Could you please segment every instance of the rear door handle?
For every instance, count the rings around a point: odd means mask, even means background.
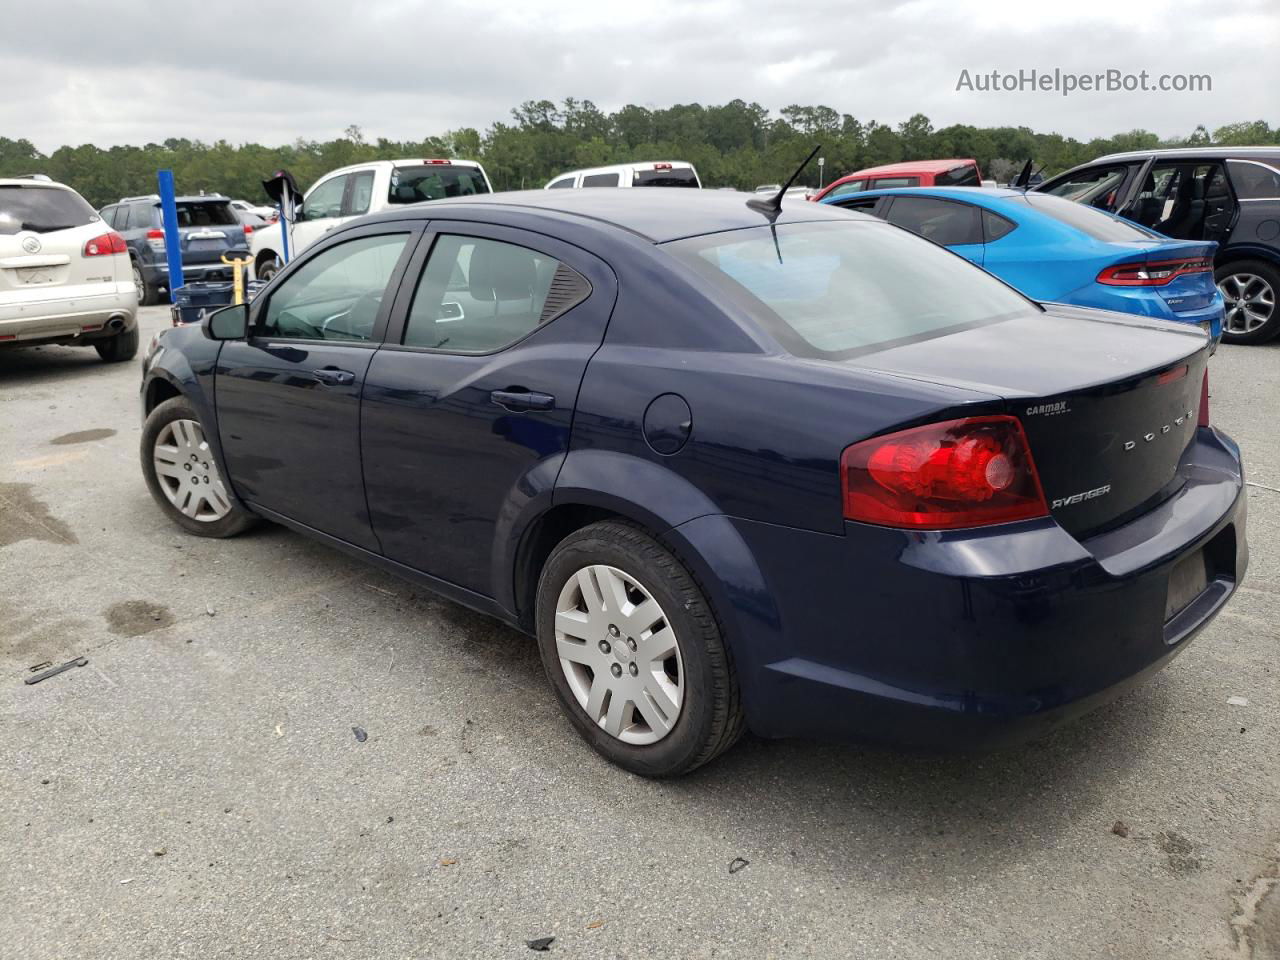
[[[354,382],[355,376],[353,372],[330,367],[312,370],[313,377],[321,383],[329,385],[349,385]]]
[[[519,388],[508,390],[496,390],[491,393],[491,401],[511,411],[546,410],[554,409],[555,399],[552,395],[524,390]]]

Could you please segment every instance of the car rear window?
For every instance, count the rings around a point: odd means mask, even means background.
[[[714,285],[730,303],[747,311],[792,353],[800,356],[837,359],[1037,312],[1038,308],[1012,289],[960,257],[911,234],[876,221],[850,219],[844,222],[821,222],[757,227],[673,241],[666,247]]]
[[[387,201],[392,204],[408,204],[441,199],[489,193],[489,188],[481,171],[477,167],[443,164],[426,164],[419,166],[397,167],[392,171]]]
[[[179,227],[194,227],[240,225],[239,218],[229,201],[177,201],[176,210]]]
[[[698,188],[699,184],[694,171],[692,167],[676,165],[668,169],[636,170],[633,175],[632,187],[665,186],[663,187],[685,187]]]
[[[1161,235],[1145,229],[1134,223],[1113,216],[1094,207],[1045,193],[1033,192],[1025,194],[1023,200],[1034,209],[1074,228],[1097,240],[1104,242],[1126,242],[1159,239]]]
[[[938,186],[981,186],[981,181],[976,166],[972,164],[963,164],[935,176],[934,183]]]
[[[25,231],[42,233],[82,226],[100,219],[94,209],[76,193],[56,187],[14,185],[0,187],[0,235],[10,235]]]

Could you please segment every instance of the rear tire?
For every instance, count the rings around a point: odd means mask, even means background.
[[[96,350],[102,360],[111,363],[123,362],[133,359],[137,352],[139,345],[139,332],[136,324],[132,328],[121,332],[107,340],[98,342],[94,344]]]
[[[159,288],[147,282],[140,266],[136,260],[131,260],[132,273],[139,306],[151,306],[159,302]]]
[[[198,413],[186,398],[181,396],[168,399],[154,408],[144,423],[140,447],[141,463],[145,480],[152,496],[169,518],[188,532],[201,537],[224,538],[237,535],[255,524],[257,518],[235,502],[224,486],[223,475],[204,436]],[[200,499],[184,497],[189,485]],[[159,472],[163,463],[165,472]]]
[[[649,777],[676,777],[712,760],[733,745],[744,732],[745,720],[732,659],[704,594],[689,572],[668,550],[638,528],[622,522],[608,521],[590,525],[570,535],[554,549],[539,578],[536,609],[537,639],[544,668],[563,709],[582,737],[606,759],[632,772]],[[609,577],[620,593],[610,594]]]
[[[277,257],[263,260],[260,264],[255,265],[254,271],[256,279],[265,282],[269,281],[281,270],[281,265]]]
[[[1215,280],[1224,298],[1223,342],[1244,345],[1265,343],[1280,333],[1280,311],[1277,307],[1277,297],[1280,293],[1280,269],[1265,261],[1244,260],[1228,262],[1215,271]]]

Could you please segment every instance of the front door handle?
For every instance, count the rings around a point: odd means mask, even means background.
[[[521,388],[515,388],[508,390],[496,390],[491,393],[491,401],[511,411],[548,410],[554,409],[555,403],[555,398],[548,394],[528,391]]]
[[[355,376],[354,372],[331,367],[326,367],[312,371],[313,377],[321,383],[329,385],[349,385],[354,382]]]

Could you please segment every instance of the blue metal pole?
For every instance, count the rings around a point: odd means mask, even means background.
[[[288,217],[286,215],[286,207],[292,207],[292,204],[285,202],[290,196],[286,187],[281,203],[279,204],[280,216],[280,223],[282,234],[282,262],[287,264],[290,258]]]
[[[172,170],[159,170],[158,176],[169,278],[169,292],[171,303],[176,302],[176,290],[184,285],[181,251],[181,239],[177,219],[174,182]]]

